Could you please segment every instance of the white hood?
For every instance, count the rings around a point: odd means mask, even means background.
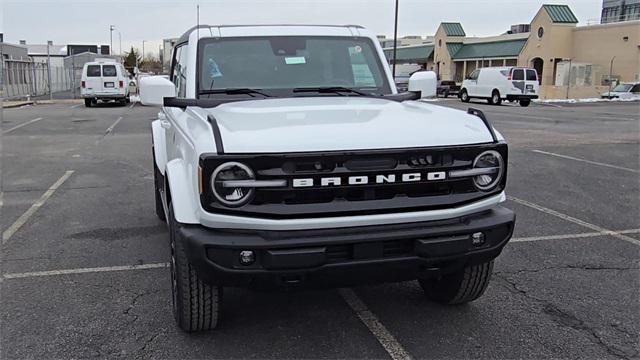
[[[402,103],[383,99],[360,97],[305,97],[259,100],[228,103],[206,110],[216,119],[220,132],[225,153],[266,153],[327,151],[402,148],[443,146],[485,143],[493,141],[490,133],[480,118],[459,110],[413,101]]]

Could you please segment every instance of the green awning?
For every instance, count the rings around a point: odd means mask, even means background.
[[[447,43],[447,49],[449,53],[450,56],[452,57],[464,46],[463,43]]]
[[[421,45],[419,46],[398,47],[396,53],[397,59],[397,63],[425,63],[433,57],[434,45]],[[389,62],[392,62],[393,54],[393,48],[385,48],[384,51],[386,57]]]
[[[459,49],[452,57],[454,59],[469,59],[492,58],[515,57],[519,56],[519,55],[527,41],[527,39],[518,39],[514,40],[509,40],[480,43],[463,44]]]

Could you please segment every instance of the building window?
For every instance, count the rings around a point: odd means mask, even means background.
[[[538,38],[542,38],[544,35],[544,29],[543,27],[539,27],[537,31],[537,34]]]
[[[443,46],[442,45],[442,39],[439,39],[438,44],[439,47]]]

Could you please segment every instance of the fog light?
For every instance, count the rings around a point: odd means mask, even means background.
[[[478,247],[478,246],[482,246],[485,242],[485,235],[481,232],[476,232],[478,233],[473,233],[471,237],[472,241],[472,245]]]
[[[247,266],[253,264],[255,261],[255,255],[253,251],[247,250],[245,250],[240,252],[240,256],[239,260],[241,264]]]

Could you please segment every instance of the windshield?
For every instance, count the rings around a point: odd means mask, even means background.
[[[266,91],[272,95],[291,94],[294,88],[342,87],[372,94],[387,94],[391,91],[373,44],[368,38],[342,37],[310,37],[294,36],[292,37],[244,37],[238,38],[204,39],[200,42],[199,55],[199,75],[198,93],[223,89],[251,88]]]
[[[617,92],[627,92],[630,90],[633,85],[631,84],[620,84],[615,87],[612,91]]]

